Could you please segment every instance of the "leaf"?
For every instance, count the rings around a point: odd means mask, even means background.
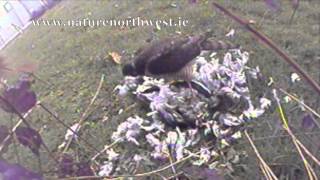
[[[37,97],[36,99],[36,94],[32,91],[30,89],[31,83],[29,80],[25,79],[20,79],[15,86],[8,87],[2,94],[2,98],[6,100],[0,100],[0,107],[5,111],[11,113],[16,113],[16,111],[19,113],[25,113],[31,109],[32,107],[36,105]]]
[[[59,161],[58,168],[58,177],[61,178],[76,176],[93,176],[95,175],[91,168],[89,162],[91,161],[85,162],[74,162],[74,161],[73,157],[69,154],[66,154],[66,153],[62,155]]]
[[[35,130],[31,128],[27,127],[18,127],[15,132],[17,138],[20,143],[25,146],[29,148],[35,155],[39,156],[39,151],[40,147],[43,142],[41,137],[39,133]]]
[[[53,7],[58,3],[60,2],[58,1],[50,0],[48,1],[44,1],[46,2],[45,5],[47,8],[47,9],[51,9]]]
[[[303,118],[301,123],[301,127],[306,130],[311,129],[315,126],[315,122],[313,121],[315,121],[312,115],[310,114],[306,114]]]
[[[37,173],[31,171],[18,164],[10,164],[3,160],[0,160],[0,174],[1,179],[6,180],[28,180],[41,180],[43,179],[41,175]]]
[[[80,162],[82,163],[78,163],[77,166],[76,176],[94,176],[94,173],[91,168],[89,162]]]
[[[63,154],[59,161],[58,168],[58,176],[59,178],[63,178],[68,176],[72,176],[74,172],[74,165],[73,167],[74,162],[72,156],[68,154]]]
[[[121,64],[121,57],[118,53],[114,52],[109,52],[108,55],[111,59],[112,60],[117,64]]]
[[[36,10],[34,10],[31,12],[31,16],[30,21],[39,19],[45,12],[46,11],[44,7],[41,8]]]

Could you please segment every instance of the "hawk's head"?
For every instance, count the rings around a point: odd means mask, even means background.
[[[133,66],[135,65],[129,64],[125,64],[122,69],[122,72],[124,76],[137,76],[138,74],[135,67]]]

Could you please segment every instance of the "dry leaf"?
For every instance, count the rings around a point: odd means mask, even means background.
[[[108,54],[110,58],[111,56],[111,61],[112,59],[115,63],[120,64],[121,64],[121,57],[118,53],[114,52],[109,52]]]

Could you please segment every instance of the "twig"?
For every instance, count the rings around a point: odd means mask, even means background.
[[[301,147],[310,158],[320,167],[320,161],[314,156],[312,154],[301,142],[302,141],[299,141],[291,131],[288,131],[288,132],[290,135],[291,136],[296,139],[297,144]]]
[[[261,141],[275,138],[290,137],[290,135],[280,135],[276,136],[269,136],[254,138],[253,141]],[[294,133],[294,135],[298,136],[305,135],[309,135],[320,134],[320,131],[316,131],[314,132],[297,133]],[[244,143],[239,143],[242,144]]]
[[[76,135],[78,135],[76,136],[90,147],[97,152],[99,152],[99,150],[94,147],[96,146],[94,146],[85,139],[79,136],[80,135],[76,132],[65,123],[64,122],[63,120],[62,120],[56,115],[47,108],[44,104],[40,103],[39,102],[39,106],[53,117],[60,123],[69,130]]]
[[[119,142],[120,142],[120,139],[118,139],[109,145],[104,147],[105,148],[96,154],[96,155],[91,158],[91,161],[93,161],[99,156],[107,150],[115,145]]]
[[[120,178],[137,177],[147,177],[153,174],[155,174],[161,172],[170,168],[193,157],[196,155],[201,153],[201,149],[199,152],[193,153],[188,156],[181,159],[177,161],[162,168],[152,171],[149,172],[132,175],[120,175],[115,177],[109,176],[86,176],[74,177],[64,178],[60,180],[73,180],[78,179],[76,180],[85,179],[99,179],[106,178],[109,180],[114,180]],[[208,147],[208,149],[212,148],[213,146],[212,147]]]
[[[82,115],[79,121],[78,120],[78,125],[80,125],[76,128],[75,132],[77,132],[83,123],[87,114],[90,110],[91,107],[94,103],[102,87],[102,85],[104,81],[104,76],[105,78],[104,74],[102,74],[99,85],[97,89],[95,94],[91,100],[90,104],[88,106]],[[73,139],[73,137],[71,137],[67,143],[63,151],[64,154],[68,149]]]
[[[13,111],[17,114],[20,119],[17,124],[13,127],[10,133],[3,141],[0,147],[0,154],[1,154],[4,148],[5,143],[9,140],[16,130],[22,123],[26,124],[28,128],[31,128],[30,124],[29,124],[25,118],[30,114],[33,108],[31,108],[28,112],[23,115],[15,109],[15,107],[10,104],[10,103],[5,100],[5,101],[8,105],[12,107]],[[44,148],[48,151],[50,157],[56,162],[57,162],[52,154],[49,149],[43,141],[42,140],[42,144]],[[41,102],[39,101],[36,103],[38,104]],[[1,96],[0,96],[1,99],[3,97]]]
[[[278,180],[278,179],[272,171],[270,167],[269,167],[261,156],[259,152],[256,147],[251,138],[247,132],[247,130],[244,131],[244,132],[252,147],[261,164],[261,165],[265,170],[264,174],[265,173],[269,175],[266,177],[269,177],[271,179]]]
[[[169,152],[171,151],[167,152],[169,158],[170,164],[173,164],[173,159],[171,153]],[[172,165],[171,168],[174,175],[178,174],[177,173],[176,168],[175,170],[175,166]]]
[[[25,72],[29,74],[37,80],[47,85],[49,85],[49,87],[52,87],[54,85],[48,82],[43,80],[39,77],[33,73],[31,72]]]
[[[262,164],[263,163],[259,163],[259,166],[263,174],[266,178],[267,180],[271,179],[270,174],[268,174],[266,169],[265,168]]]
[[[11,132],[9,133],[13,135],[13,139],[14,141],[13,146],[17,160],[18,165],[19,164],[21,163],[20,158],[20,157],[17,147],[18,139],[14,132]],[[14,115],[10,114],[10,120],[11,128],[14,127],[13,120],[13,116]]]
[[[20,117],[20,119],[16,124],[16,125],[12,127],[12,129],[5,139],[4,139],[0,145],[0,154],[1,154],[3,150],[5,145],[7,142],[11,137],[15,131],[23,122],[23,121]],[[23,115],[23,119],[24,119],[32,112],[33,108],[31,109],[26,113]]]
[[[213,2],[213,6],[215,7],[237,22],[241,25],[243,26],[257,38],[260,40],[274,51],[284,60],[295,69],[295,71],[301,75],[314,89],[320,96],[320,87],[318,83],[317,85],[317,82],[313,80],[311,76],[309,76],[307,72],[302,69],[299,64],[295,62],[292,58],[288,57],[290,56],[282,50],[270,39],[265,35],[261,33],[257,30],[255,28],[251,27],[247,20],[244,20],[237,16],[232,13],[222,6],[216,2]]]
[[[294,10],[291,16],[289,22],[289,24],[290,26],[293,20],[294,16],[295,15],[300,3],[300,0],[297,0],[297,4],[295,5]]]
[[[305,168],[308,174],[310,180],[318,179],[317,178],[317,176],[316,176],[314,171],[312,167],[311,167],[309,163],[306,159],[301,149],[301,148],[297,142],[298,140],[293,134],[288,124],[288,121],[286,117],[283,109],[279,99],[277,95],[276,90],[274,90],[273,93],[275,99],[277,104],[279,115],[280,113],[280,119],[282,120],[284,129],[286,130],[291,137],[294,144],[295,145],[298,152],[303,161]]]
[[[297,141],[293,136],[292,138],[293,142],[296,147],[297,150],[299,154],[302,159],[304,164],[310,180],[314,180],[314,176],[316,178],[315,174],[309,163],[306,159],[302,152],[300,147],[297,143]],[[291,130],[285,127],[283,128],[286,129],[289,134],[293,134],[289,132],[291,131]]]
[[[17,115],[18,115],[18,116],[27,127],[31,127],[30,125],[20,112],[8,101],[7,100],[7,99],[1,96],[0,95],[0,100],[4,102],[8,107],[9,105],[9,110],[10,108],[13,112],[14,113]]]
[[[170,180],[172,180],[170,179],[176,178],[181,175],[185,173],[182,171],[180,172],[179,172],[175,174],[174,175],[167,178],[165,179]]]
[[[294,100],[304,107],[309,111],[319,118],[320,120],[320,114],[318,113],[309,106],[307,105],[303,102],[298,99],[298,98],[284,90],[285,89],[279,88],[280,91],[288,96],[292,99]],[[317,122],[316,122],[318,127],[320,128],[320,124]]]

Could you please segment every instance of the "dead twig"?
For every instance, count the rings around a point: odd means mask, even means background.
[[[95,94],[91,100],[90,103],[86,109],[77,123],[79,126],[76,128],[75,132],[78,132],[79,129],[83,123],[86,118],[87,115],[91,108],[91,107],[94,103],[96,99],[99,94],[102,87],[102,83],[103,85],[105,75],[103,73],[100,80],[100,82],[97,89]],[[73,137],[71,137],[67,143],[63,151],[64,154],[68,149],[73,139]]]
[[[300,141],[293,135],[293,134],[288,123],[288,121],[281,104],[280,101],[280,99],[278,98],[276,90],[274,90],[273,93],[274,97],[276,101],[279,114],[283,124],[283,127],[288,133],[291,137],[294,144],[302,160],[306,170],[308,174],[309,179],[312,180],[316,180],[318,179],[313,169],[303,153],[301,147],[298,142]],[[308,150],[307,156],[308,155],[314,157]],[[302,144],[301,141],[300,144]],[[304,146],[303,147],[306,149]]]
[[[132,177],[149,177],[149,176],[166,170],[170,168],[187,160],[188,160],[196,155],[200,154],[201,152],[201,150],[195,153],[191,153],[191,154],[175,162],[171,163],[168,165],[162,168],[152,171],[144,173],[137,174],[131,175],[120,175],[115,177],[109,176],[88,176],[74,177],[64,178],[60,180],[73,180],[78,179],[76,180],[87,179],[102,179],[104,178],[109,180],[113,180],[125,178]],[[210,147],[207,148],[210,149],[214,146]]]
[[[65,127],[73,133],[81,140],[85,143],[91,148],[97,152],[99,152],[99,150],[94,147],[96,146],[94,146],[90,143],[84,138],[80,137],[78,133],[71,128],[62,120],[55,114],[48,109],[43,103],[39,103],[39,105],[42,109],[48,113],[56,120]]]
[[[256,155],[260,162],[260,167],[263,173],[267,179],[274,180],[278,180],[278,179],[275,175],[271,169],[266,163],[260,154],[258,150],[253,142],[251,138],[247,132],[247,130],[244,131],[245,135],[249,141]]]

